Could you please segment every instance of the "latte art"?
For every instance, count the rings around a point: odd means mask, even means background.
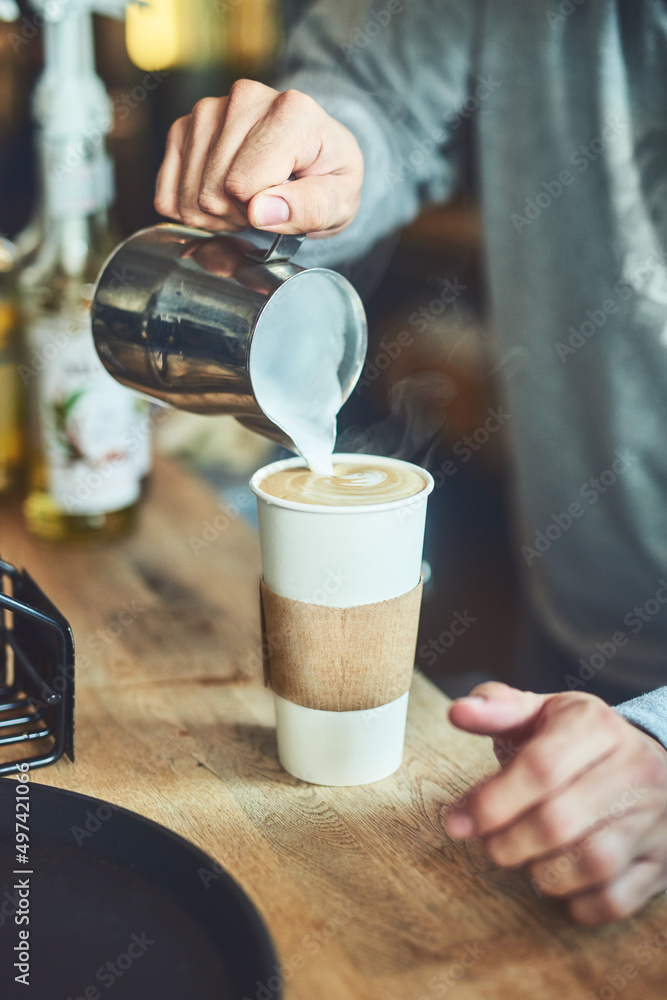
[[[264,492],[283,500],[315,505],[334,506],[360,506],[386,503],[419,494],[426,486],[427,481],[416,468],[387,465],[365,465],[354,463],[334,463],[334,475],[319,475],[305,467],[290,467],[270,474],[258,484]]]

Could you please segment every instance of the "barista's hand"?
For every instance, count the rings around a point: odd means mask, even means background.
[[[567,899],[571,917],[589,925],[609,922],[633,913],[654,895],[667,888],[667,751],[654,739],[633,726],[595,696],[572,692],[546,696],[520,691],[492,681],[476,687],[469,697],[456,700],[449,711],[452,724],[469,732],[494,736],[494,748],[502,769],[452,808],[445,821],[447,832],[455,838],[481,836],[492,861],[501,866],[528,865],[536,892]]]
[[[157,181],[155,208],[159,213],[197,227],[216,231],[240,229],[249,225],[277,233],[308,233],[327,237],[347,227],[358,210],[363,176],[363,157],[353,133],[329,115],[311,98],[295,90],[279,92],[256,81],[238,80],[227,97],[200,99],[189,116],[176,120],[169,133],[165,156]],[[283,183],[291,176],[297,178],[288,185]]]

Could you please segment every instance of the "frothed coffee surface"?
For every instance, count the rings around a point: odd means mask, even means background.
[[[335,463],[333,475],[320,475],[305,467],[291,467],[270,474],[259,483],[263,491],[279,499],[315,505],[338,506],[360,506],[384,503],[416,495],[426,487],[427,481],[416,468],[377,464]]]

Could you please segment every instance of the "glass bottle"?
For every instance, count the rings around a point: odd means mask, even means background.
[[[29,417],[29,491],[23,507],[29,531],[48,541],[108,540],[128,533],[134,526],[140,494],[140,475],[134,443],[139,409],[136,395],[109,377],[96,353],[91,332],[90,308],[96,275],[115,243],[109,229],[108,208],[112,189],[110,164],[102,141],[79,142],[42,136],[41,149],[45,225],[41,244],[22,273],[20,283],[27,350],[19,371],[28,387]]]
[[[14,251],[11,243],[0,236],[0,494],[8,492],[17,486],[23,456],[22,429],[21,385],[18,370],[19,330],[19,309],[13,272],[14,262]]]

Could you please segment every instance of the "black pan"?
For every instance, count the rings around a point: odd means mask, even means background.
[[[29,866],[16,861],[16,780],[0,778],[0,997],[9,1000],[170,1000],[280,1000],[281,976],[273,944],[254,906],[234,880],[209,857],[176,834],[136,814],[78,794],[30,783]],[[15,980],[22,970],[15,967],[20,930],[29,930],[29,986]],[[14,885],[29,879],[29,924],[14,922],[22,910]]]

